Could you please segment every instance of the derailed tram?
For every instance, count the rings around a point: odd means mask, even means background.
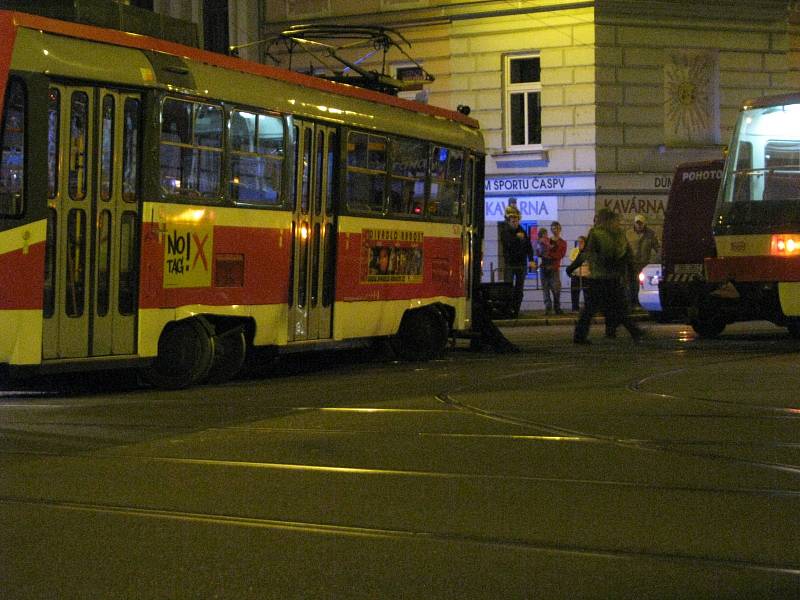
[[[131,365],[141,367],[153,384],[171,389],[234,376],[252,348],[306,348],[352,340],[392,337],[407,358],[428,359],[442,352],[451,333],[471,328],[472,287],[479,269],[482,225],[483,140],[476,121],[462,114],[153,38],[14,12],[0,11],[0,85],[2,152],[0,166],[0,362],[12,371],[27,367],[39,371]]]
[[[718,335],[728,323],[742,320],[765,319],[788,328],[793,336],[800,337],[800,93],[749,100],[744,106],[737,121],[727,159],[713,223],[716,257],[705,259],[705,267],[709,288],[698,299],[694,314],[706,335]]]

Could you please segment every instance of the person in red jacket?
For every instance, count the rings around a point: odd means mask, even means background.
[[[549,246],[546,252],[546,258],[542,261],[541,272],[541,282],[544,295],[544,300],[547,314],[551,313],[551,307],[555,314],[563,314],[560,306],[561,286],[560,270],[561,262],[566,254],[567,248],[566,242],[561,236],[561,224],[557,221],[552,221],[550,228],[551,234]]]

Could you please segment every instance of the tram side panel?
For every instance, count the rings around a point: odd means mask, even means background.
[[[154,220],[143,224],[141,261],[139,354],[144,357],[157,355],[158,335],[169,322],[199,314],[208,314],[251,319],[255,325],[255,345],[285,344],[290,254],[290,214],[283,211],[250,210],[154,203],[145,205],[144,215],[156,215]]]
[[[454,329],[463,329],[466,309],[464,286],[464,262],[461,245],[460,229],[455,224],[405,221],[395,221],[343,217],[340,221],[338,245],[336,309],[334,319],[334,337],[338,339],[390,335],[397,333],[404,314],[409,310],[436,303],[451,307],[455,313]]]

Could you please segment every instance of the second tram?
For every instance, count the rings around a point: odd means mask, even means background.
[[[705,259],[705,268],[711,289],[701,296],[696,308],[696,314],[712,336],[720,333],[727,324],[739,320],[765,319],[787,327],[793,336],[800,337],[800,93],[751,100],[745,104],[737,122],[725,167],[713,225],[717,256]]]

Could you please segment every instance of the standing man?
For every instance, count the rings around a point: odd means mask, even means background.
[[[607,321],[623,325],[636,342],[645,334],[630,318],[622,281],[630,268],[631,250],[624,233],[619,225],[618,216],[609,209],[603,208],[598,211],[595,225],[589,233],[584,251],[568,269],[569,275],[580,265],[581,257],[589,261],[589,278],[591,282],[587,290],[586,302],[575,327],[574,340],[576,344],[590,344],[587,338],[592,318],[598,311],[602,311]]]
[[[500,239],[503,250],[504,260],[504,281],[513,283],[514,293],[514,317],[518,316],[524,293],[524,284],[528,269],[533,267],[533,251],[530,240],[526,232],[520,225],[520,211],[512,206],[508,206],[505,213],[505,223],[500,231]]]
[[[633,256],[632,261],[632,272],[630,275],[630,302],[633,307],[638,303],[638,276],[641,270],[647,265],[658,260],[660,249],[660,243],[654,231],[646,225],[646,218],[641,214],[637,214],[634,219],[633,230],[629,232],[628,240],[632,249]]]
[[[563,314],[560,305],[561,287],[560,268],[562,260],[566,254],[567,247],[566,242],[560,235],[562,228],[558,221],[553,221],[550,228],[551,235],[549,248],[547,252],[547,260],[542,269],[543,274],[542,283],[545,296],[545,303],[547,309],[551,303],[555,314]]]

